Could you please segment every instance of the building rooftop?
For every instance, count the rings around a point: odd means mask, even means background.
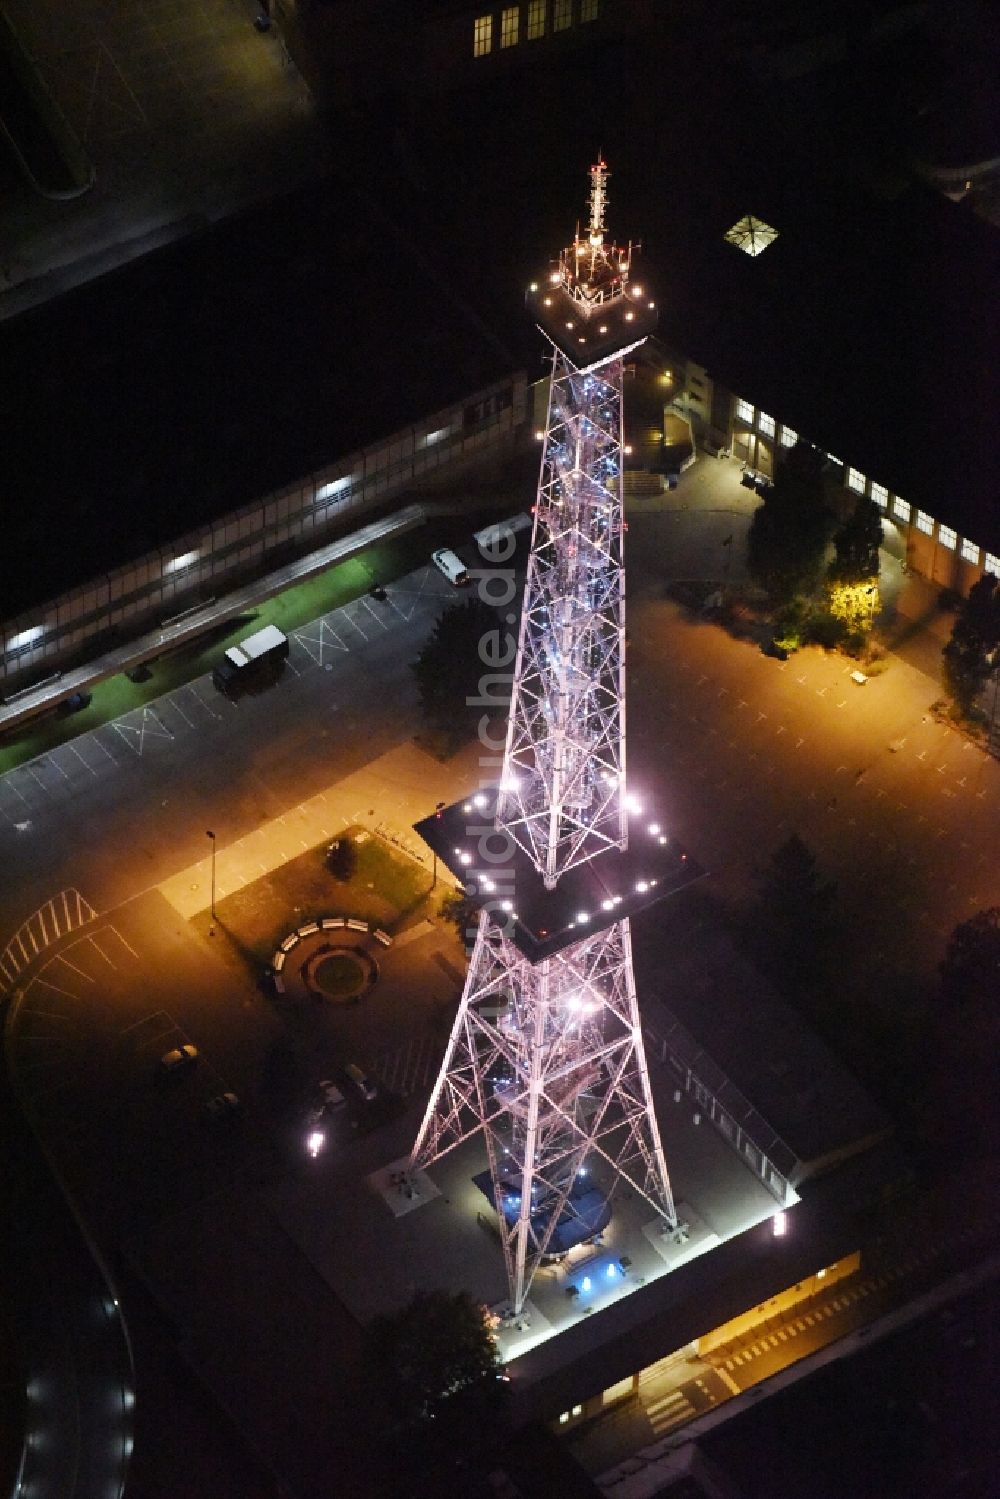
[[[797,1182],[822,1166],[873,1143],[890,1129],[890,1122],[850,1072],[742,954],[695,890],[680,893],[633,926],[633,948],[644,1022],[658,1035],[687,1054],[692,1037],[698,1051],[690,1057],[694,1070],[726,1105],[728,1086],[734,1085],[793,1155],[796,1167],[787,1162],[782,1149],[774,1151],[774,1162]],[[663,964],[662,953],[670,953],[669,968]]]

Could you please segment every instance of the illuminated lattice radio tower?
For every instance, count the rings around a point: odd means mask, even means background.
[[[599,1234],[609,1222],[613,1188],[626,1181],[670,1231],[677,1219],[650,1090],[633,975],[629,917],[700,872],[625,791],[625,616],[621,479],[623,361],[656,326],[654,304],[630,278],[632,251],[606,242],[607,168],[602,160],[590,169],[589,223],[528,298],[539,326],[553,348],[547,419],[500,786],[428,818],[419,829],[441,858],[484,902],[463,995],[441,1069],[413,1149],[411,1168],[424,1168],[481,1130],[490,1168],[478,1181],[497,1213],[513,1312],[520,1312],[539,1263]]]

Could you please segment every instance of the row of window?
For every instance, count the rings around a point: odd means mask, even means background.
[[[756,424],[758,431],[764,436],[773,438],[777,430],[777,424],[773,416],[757,409],[743,398],[736,398],[736,417],[752,425]],[[782,447],[793,447],[798,440],[798,433],[789,427],[782,425],[780,429],[780,442]]]
[[[522,16],[524,21],[523,34],[526,40],[540,39],[550,32],[557,33],[571,29],[575,18],[580,24],[596,20],[598,16],[599,0],[528,0],[525,4],[504,6],[499,12],[497,25],[494,13],[480,15],[474,21],[473,56],[478,57],[490,54],[497,39],[501,50],[517,45],[522,36]]]
[[[776,434],[777,424],[774,417],[758,409],[742,398],[736,398],[736,416],[751,425],[756,424],[758,431],[764,436],[773,438]],[[783,447],[793,447],[798,440],[798,433],[789,427],[783,425],[780,430],[780,442]]]
[[[758,431],[765,436],[774,436],[776,424],[774,418],[759,410],[742,398],[737,398],[735,405],[736,417],[752,426],[756,424]],[[868,483],[865,475],[852,467],[847,467],[846,485],[857,494],[866,494]],[[914,514],[911,505],[898,496],[892,496],[891,515],[908,524]],[[937,535],[939,543],[951,551],[959,544],[957,532],[943,523],[938,525]],[[964,560],[978,566],[982,549],[964,537],[960,545],[960,556]],[[886,487],[872,481],[870,491],[872,500],[883,510],[890,511],[889,493]],[[935,520],[926,512],[917,508],[914,523],[917,530],[929,536],[934,534]],[[1000,558],[986,551],[983,562],[984,570],[1000,577]],[[781,446],[792,447],[798,439],[798,433],[783,425],[780,430]],[[828,454],[836,464],[841,461]]]

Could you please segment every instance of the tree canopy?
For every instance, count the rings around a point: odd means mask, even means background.
[[[763,872],[759,894],[749,927],[750,946],[778,986],[783,988],[799,986],[815,966],[817,951],[827,934],[830,913],[836,892],[835,884],[823,882],[814,856],[799,836],[794,834],[775,850],[769,865]]]
[[[972,588],[957,617],[950,639],[943,648],[943,666],[946,685],[957,707],[964,717],[970,714],[987,679],[997,663],[995,654],[1000,644],[1000,581],[992,574],[986,572]]]
[[[431,1420],[450,1426],[478,1420],[486,1424],[502,1412],[506,1392],[494,1334],[495,1318],[465,1292],[451,1294],[443,1290],[418,1293],[399,1311],[376,1318],[368,1327],[367,1354],[371,1385],[397,1429],[419,1428]]]
[[[942,998],[952,1006],[977,1004],[987,1007],[991,1014],[996,1010],[1000,994],[1000,908],[995,906],[980,911],[970,919],[956,926],[950,937],[945,957],[939,968]]]
[[[424,716],[429,726],[454,745],[473,730],[483,713],[507,711],[514,643],[507,632],[500,628],[496,613],[477,596],[446,608],[440,615],[431,634],[413,665]]]
[[[775,482],[754,514],[748,537],[748,567],[751,575],[767,592],[775,603],[785,603],[796,594],[811,590],[819,576],[831,519],[825,501],[821,455],[807,444],[799,443],[786,455],[777,471]]]
[[[881,513],[874,501],[867,497],[860,496],[851,515],[835,533],[833,539],[835,557],[829,569],[831,581],[847,584],[874,583],[879,576],[880,564],[879,551],[883,537]]]

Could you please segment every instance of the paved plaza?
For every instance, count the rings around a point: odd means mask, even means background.
[[[15,179],[0,214],[5,249],[0,260],[0,319],[44,298],[314,175],[322,164],[322,143],[312,99],[274,31],[261,35],[252,25],[258,7],[249,0],[140,0],[112,6],[97,0],[10,0],[7,10],[44,83],[96,167],[96,186],[69,203],[43,200]]]

